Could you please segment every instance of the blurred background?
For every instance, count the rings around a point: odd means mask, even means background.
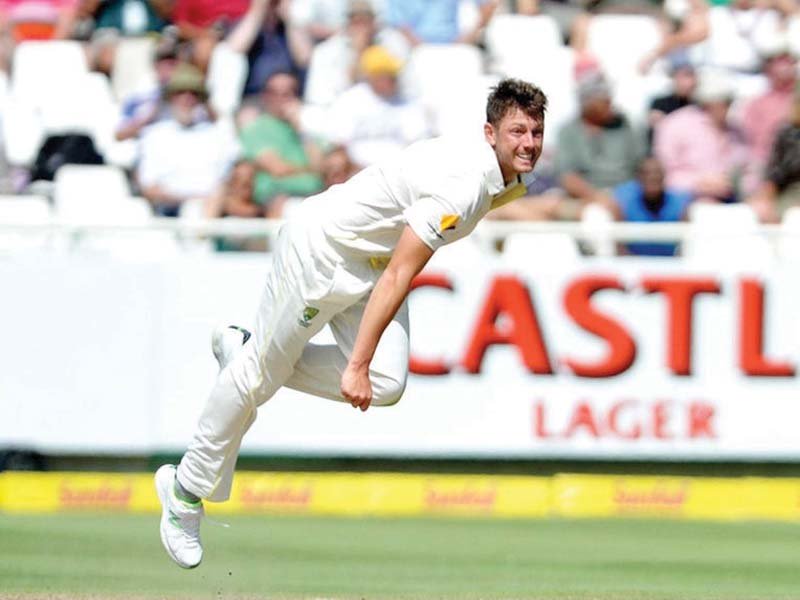
[[[243,446],[239,484],[223,512],[374,516],[583,517],[647,516],[720,520],[800,520],[800,400],[796,376],[800,357],[800,94],[800,4],[787,0],[2,0],[0,9],[0,514],[101,510],[148,513],[158,509],[147,472],[182,455],[216,373],[208,339],[215,322],[252,324],[276,229],[304,198],[343,182],[367,165],[389,160],[411,142],[436,135],[482,137],[486,93],[504,76],[539,84],[549,98],[544,151],[524,198],[493,212],[472,236],[437,253],[411,292],[412,376],[401,404],[364,413],[284,389],[264,407]]]

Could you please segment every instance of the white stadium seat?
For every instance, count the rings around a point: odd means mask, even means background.
[[[478,48],[465,44],[423,44],[413,49],[403,74],[405,88],[410,95],[425,100],[455,89],[461,89],[483,75],[483,56]]]
[[[46,198],[41,196],[25,195],[15,196],[0,196],[0,224],[29,225],[44,225],[51,219],[51,208]],[[48,246],[50,238],[49,232],[36,233],[28,232],[18,232],[2,229],[0,233],[0,255],[16,251],[27,251]]]
[[[555,19],[546,15],[531,16],[511,14],[503,14],[493,17],[486,29],[485,41],[492,71],[502,74],[507,74],[521,68],[532,62],[547,62],[552,54],[563,46],[561,36]],[[531,57],[547,57],[547,60],[537,60]]]
[[[210,104],[221,115],[232,115],[239,107],[243,90],[247,79],[248,65],[246,56],[233,50],[226,43],[219,43],[215,47],[211,56],[207,77],[207,83],[210,94]]]
[[[636,74],[641,60],[658,46],[662,37],[662,32],[656,19],[646,15],[598,15],[592,18],[588,27],[587,48],[599,62],[602,70],[612,81],[619,81]]]
[[[581,227],[586,236],[586,245],[596,256],[612,256],[615,254],[616,246],[614,241],[609,234],[609,230],[615,220],[613,214],[605,207],[600,204],[593,203],[587,205],[583,210],[581,214]]]
[[[111,76],[111,85],[115,99],[120,102],[134,94],[146,92],[157,87],[157,78],[153,64],[156,45],[154,39],[147,37],[141,38],[122,38],[117,44]]]
[[[130,198],[130,189],[124,173],[120,168],[112,166],[68,165],[61,166],[56,173],[54,181],[54,206],[59,217],[72,217],[84,215],[90,218],[94,210],[98,206],[124,201]]]
[[[717,204],[697,202],[691,205],[688,212],[690,227],[689,238],[684,242],[682,254],[688,259],[698,262],[710,262],[720,266],[739,267],[743,266],[768,265],[775,256],[769,241],[758,232],[759,224],[756,214],[750,206],[744,203],[734,204]]]
[[[418,99],[431,116],[435,133],[462,133],[479,135],[483,119],[482,111],[476,112],[475,107],[485,103],[487,86],[483,68],[483,58],[479,50],[473,46],[462,44],[424,44],[414,49],[403,73],[403,85],[411,97]]]
[[[75,41],[27,41],[19,44],[14,51],[11,84],[12,94],[19,100],[37,106],[42,102],[58,96],[75,86],[80,79],[89,72],[85,54],[81,44]]]

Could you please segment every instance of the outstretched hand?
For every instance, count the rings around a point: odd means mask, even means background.
[[[368,368],[356,368],[349,364],[342,375],[340,390],[345,399],[355,408],[360,408],[362,412],[369,408],[372,398],[372,389],[369,377],[369,372]]]

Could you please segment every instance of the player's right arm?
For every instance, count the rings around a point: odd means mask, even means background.
[[[408,293],[413,279],[425,266],[435,251],[421,240],[411,227],[407,225],[404,229],[388,265],[375,285],[366,306],[359,328],[351,357],[341,379],[341,393],[352,405],[366,411],[372,401],[372,389],[369,377],[369,367],[379,341],[385,329],[394,317]]]

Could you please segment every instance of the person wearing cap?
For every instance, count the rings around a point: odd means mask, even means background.
[[[143,129],[139,145],[139,159],[136,176],[142,195],[150,201],[156,213],[163,216],[177,216],[185,200],[210,197],[224,181],[239,152],[235,137],[223,123],[209,121],[209,111],[205,104],[208,96],[203,75],[195,66],[180,63],[176,68],[164,90],[169,116]]]
[[[758,187],[778,130],[788,121],[793,104],[794,88],[797,81],[797,61],[790,49],[787,39],[776,39],[773,44],[763,49],[762,56],[764,61],[762,70],[769,83],[769,89],[748,101],[741,111],[741,128],[744,134],[749,154],[748,167],[744,184],[745,191],[752,192]]]
[[[746,151],[740,131],[729,123],[728,114],[733,97],[733,87],[729,79],[721,72],[703,72],[694,96],[695,105],[686,106],[665,117],[656,127],[654,137],[654,153],[662,162],[666,175],[666,184],[672,188],[692,192],[696,198],[708,201],[729,202],[737,200],[739,180],[746,163]]]
[[[566,219],[577,217],[581,207],[587,203],[596,202],[609,206],[613,205],[610,195],[611,188],[634,177],[637,166],[644,154],[643,141],[638,133],[634,131],[625,117],[614,110],[611,99],[611,91],[605,78],[599,74],[587,75],[578,85],[580,115],[572,121],[565,124],[558,133],[555,164],[561,186],[568,196],[580,202],[564,203],[564,208],[573,207],[563,215]]]
[[[359,78],[359,62],[362,54],[369,46],[378,45],[384,47],[392,54],[403,61],[407,58],[409,50],[406,40],[400,33],[392,29],[380,27],[372,2],[368,0],[349,0],[346,23],[343,30],[317,45],[312,52],[304,92],[304,100],[309,104],[322,107],[330,106],[340,94],[357,82]]]
[[[789,208],[800,206],[800,81],[795,83],[791,107],[788,121],[777,133],[764,174],[764,179],[757,192],[748,201],[763,222],[779,222]]]
[[[430,136],[430,130],[424,109],[418,102],[405,99],[400,93],[398,87],[398,76],[402,68],[402,62],[381,46],[373,46],[364,51],[359,62],[364,81],[356,84],[340,96],[328,112],[328,138],[331,142],[345,146],[355,163],[364,166],[391,159],[410,143]]]

